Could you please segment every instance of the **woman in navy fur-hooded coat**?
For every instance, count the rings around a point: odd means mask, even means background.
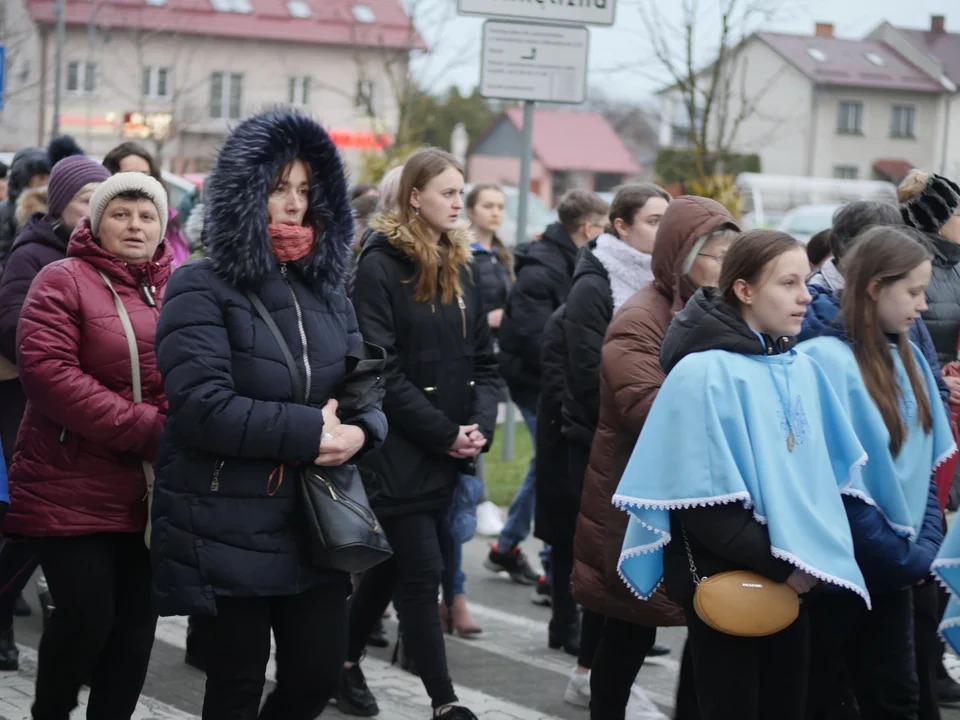
[[[379,408],[341,426],[328,404],[345,374],[345,357],[361,343],[356,317],[342,287],[353,227],[343,167],[333,142],[318,124],[300,115],[274,109],[242,122],[227,139],[204,188],[207,202],[204,235],[207,258],[182,266],[170,281],[157,331],[157,356],[170,406],[159,455],[153,514],[154,605],[161,615],[215,614],[203,718],[256,717],[273,633],[277,641],[278,684],[258,717],[308,720],[318,714],[335,688],[345,654],[347,574],[314,566],[309,559],[295,463],[342,464],[357,452],[379,446],[386,434],[386,420]],[[296,396],[280,346],[245,294],[249,290],[258,295],[280,329],[302,375],[309,403]]]

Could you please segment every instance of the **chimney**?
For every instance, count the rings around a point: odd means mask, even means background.
[[[834,31],[834,27],[832,23],[817,22],[815,26],[815,36],[820,37],[833,37]]]
[[[945,15],[932,15],[931,18],[931,32],[936,33],[945,33]]]

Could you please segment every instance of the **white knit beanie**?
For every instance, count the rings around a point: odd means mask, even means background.
[[[99,237],[100,222],[108,204],[117,196],[127,191],[140,191],[146,194],[153,202],[157,210],[161,227],[160,240],[164,238],[168,222],[168,204],[166,191],[160,183],[147,174],[135,172],[117,173],[100,184],[89,201],[91,228],[94,237]]]

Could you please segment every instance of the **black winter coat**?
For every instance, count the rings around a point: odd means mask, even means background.
[[[538,405],[535,444],[536,465],[535,486],[535,519],[534,536],[551,545],[565,547],[572,543],[573,533],[572,523],[576,520],[576,510],[571,514],[571,508],[578,508],[583,478],[578,486],[570,481],[567,442],[563,435],[562,401],[564,390],[564,380],[568,373],[565,332],[567,305],[561,305],[549,319],[543,331],[541,355],[542,382]]]
[[[364,339],[387,350],[383,408],[392,431],[380,450],[367,455],[359,465],[372,506],[380,517],[435,511],[449,505],[459,472],[473,467],[446,454],[457,439],[460,425],[476,424],[490,443],[495,429],[498,401],[502,392],[490,331],[470,266],[468,235],[459,236],[453,261],[461,265],[462,296],[445,305],[438,294],[433,302],[415,302],[414,261],[417,240],[391,216],[376,216],[370,224],[378,232],[368,239],[360,256],[353,298]]]
[[[564,320],[565,352],[570,373],[566,374],[563,389],[563,433],[569,440],[590,449],[599,420],[600,404],[599,391],[601,356],[604,338],[613,314],[613,299],[608,271],[592,251],[596,244],[592,243],[581,251],[573,281],[566,305],[567,309]],[[580,492],[576,494],[578,506]]]
[[[484,313],[488,313],[505,307],[512,282],[508,268],[496,248],[489,251],[475,242],[472,246],[474,275],[480,292]]]
[[[5,264],[20,228],[16,215],[17,201],[33,176],[49,174],[51,170],[46,150],[34,147],[26,147],[16,152],[10,167],[7,198],[0,202],[0,262]]]
[[[181,266],[168,284],[157,330],[157,357],[170,407],[160,448],[153,511],[153,605],[160,615],[216,614],[215,597],[292,596],[323,582],[348,582],[345,574],[311,565],[294,463],[310,463],[317,457],[324,424],[321,409],[345,377],[347,354],[362,343],[354,312],[343,288],[345,260],[353,234],[345,177],[335,146],[320,126],[303,117],[274,110],[242,122],[228,138],[204,187],[207,200],[204,234],[208,258]],[[325,181],[311,189],[310,208],[325,228],[312,253],[296,263],[277,264],[273,256],[268,232],[267,201],[278,170],[299,156]],[[255,291],[279,327],[305,379],[309,404],[294,395],[291,378],[279,345],[244,293],[245,287]],[[376,447],[386,436],[385,416],[377,409],[349,421],[365,429],[369,447]]]
[[[683,539],[685,529],[700,577],[705,577],[729,570],[749,569],[777,582],[784,582],[796,568],[788,562],[772,556],[768,528],[756,520],[752,512],[738,502],[671,511],[671,535],[677,542],[669,542],[664,551],[664,581],[669,599],[684,606],[689,603],[695,590]],[[718,290],[701,288],[671,323],[661,348],[661,363],[666,374],[686,355],[711,349],[718,349],[744,354],[757,354],[762,351],[756,335],[734,310],[721,300]],[[788,350],[796,344],[795,338],[784,338],[777,341],[765,338],[767,354],[773,354]],[[677,432],[691,432],[691,428],[676,428]]]
[[[16,335],[21,309],[33,279],[47,265],[65,258],[70,233],[49,216],[35,213],[27,222],[18,235],[0,277],[0,354],[11,362],[16,362]],[[27,399],[19,378],[0,382],[0,439],[3,445],[6,466],[11,467],[17,433],[25,411]]]
[[[542,334],[547,321],[556,309],[566,301],[574,273],[578,249],[565,229],[558,223],[552,223],[545,231],[540,240],[520,246],[514,253],[516,281],[509,295],[499,333],[500,355],[500,372],[507,384],[514,402],[525,408],[535,408],[540,390],[541,371],[540,362]]]
[[[932,339],[937,355],[937,360],[941,366],[958,359],[957,346],[960,335],[960,245],[936,235],[927,235],[933,254],[933,267],[931,279],[926,291],[928,310],[923,313],[923,318]]]

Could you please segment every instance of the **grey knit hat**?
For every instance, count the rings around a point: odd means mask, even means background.
[[[100,185],[94,193],[89,203],[91,227],[94,237],[99,237],[100,222],[108,204],[117,196],[125,192],[134,191],[140,191],[147,195],[156,206],[161,227],[160,238],[162,242],[165,235],[168,222],[168,203],[166,191],[161,184],[147,174],[133,172],[127,172],[114,175]]]
[[[937,234],[950,219],[960,205],[960,186],[943,176],[932,174],[921,192],[911,198],[900,206],[901,215],[906,225],[931,234]]]

